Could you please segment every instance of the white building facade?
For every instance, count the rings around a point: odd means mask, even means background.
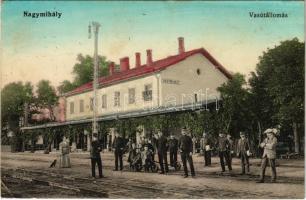
[[[116,70],[113,61],[109,66],[109,75],[106,77],[100,77],[97,95],[97,106],[98,122],[109,121],[113,121],[118,119],[137,118],[153,115],[160,115],[169,113],[194,110],[194,108],[203,108],[203,106],[214,103],[217,110],[220,96],[217,88],[231,78],[231,74],[215,59],[203,48],[196,49],[189,51],[185,51],[184,42],[184,38],[178,38],[178,54],[159,60],[153,61],[152,54],[152,50],[146,50],[147,58],[145,64],[141,64],[140,53],[135,53],[135,67],[130,68],[129,57],[120,58],[120,69]],[[48,129],[58,133],[56,141],[53,146],[58,146],[57,143],[62,140],[59,138],[67,131],[74,134],[72,145],[75,149],[90,149],[90,142],[91,140],[89,132],[93,116],[93,99],[92,82],[83,85],[63,95],[60,99],[58,110],[58,122],[28,127],[24,127],[23,130],[33,130],[42,131]],[[108,147],[114,138],[114,130],[112,126],[107,133],[102,133],[104,140]],[[140,125],[136,132],[136,141],[138,142],[141,135],[146,135],[146,127]],[[66,128],[64,132],[62,128]]]
[[[203,48],[185,52],[184,48],[183,38],[179,38],[179,51],[178,55],[173,56],[153,62],[151,50],[147,50],[147,63],[144,65],[139,65],[140,59],[139,53],[136,53],[136,64],[135,68],[129,69],[129,58],[124,58],[120,60],[120,71],[114,72],[114,65],[110,64],[110,76],[100,79],[97,100],[98,116],[103,117],[103,116],[118,115],[131,112],[173,107],[181,107],[192,104],[210,102],[219,99],[219,95],[217,88],[227,81],[232,76]],[[92,104],[93,94],[91,82],[65,95],[66,99],[66,121],[92,118],[93,114],[93,109]]]

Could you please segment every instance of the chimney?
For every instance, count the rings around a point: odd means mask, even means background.
[[[151,65],[153,61],[152,60],[152,51],[153,50],[150,49],[146,50],[147,54],[147,66],[150,66]]]
[[[178,53],[181,54],[185,52],[184,42],[184,38],[183,37],[179,37],[178,40],[178,46],[179,44],[178,49]]]
[[[123,57],[125,58],[121,58],[120,61],[120,72],[122,72],[128,70],[129,70],[130,66],[129,65],[129,57]]]
[[[136,52],[135,55],[135,67],[137,68],[141,66],[141,54],[138,52]]]
[[[115,63],[114,62],[110,62],[108,66],[109,66],[109,75],[113,75],[115,71]]]

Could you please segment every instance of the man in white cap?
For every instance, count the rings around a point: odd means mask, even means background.
[[[264,132],[267,136],[264,140],[260,145],[260,147],[264,149],[263,157],[262,158],[261,169],[260,180],[257,182],[259,183],[263,183],[264,181],[265,175],[265,171],[268,161],[269,163],[271,168],[272,176],[271,182],[276,182],[276,167],[275,163],[276,157],[276,149],[277,141],[276,134],[278,133],[277,129],[268,129]]]

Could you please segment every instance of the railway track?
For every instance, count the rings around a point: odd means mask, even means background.
[[[237,167],[235,168],[233,173],[226,173],[222,174],[218,173],[219,169],[219,165],[215,163],[210,167],[203,170],[203,165],[195,165],[196,169],[196,180],[190,178],[184,179],[180,177],[183,171],[175,171],[172,169],[168,175],[161,175],[153,173],[135,172],[130,172],[126,165],[123,172],[112,172],[113,164],[110,156],[106,155],[103,164],[103,170],[108,177],[101,179],[94,179],[90,178],[90,159],[83,155],[79,158],[72,156],[72,163],[74,164],[71,169],[53,168],[49,168],[50,163],[54,160],[55,156],[35,155],[27,156],[11,154],[13,155],[1,156],[1,161],[2,179],[7,187],[12,190],[15,197],[35,198],[102,198],[100,197],[109,198],[241,198],[285,198],[300,197],[304,181],[304,176],[278,176],[277,183],[272,185],[276,190],[280,190],[280,194],[271,189],[269,194],[265,193],[260,188],[264,185],[256,185],[258,167],[256,163],[252,163],[252,174],[241,176]],[[291,167],[286,170],[288,174],[300,169],[297,167]],[[291,197],[284,191],[288,185]],[[291,166],[303,166],[299,162]],[[239,184],[240,187],[230,186],[235,183]],[[288,165],[288,163],[280,163]]]
[[[259,177],[259,175],[250,174],[242,176],[236,173],[225,173],[221,174],[218,172],[198,171],[196,171],[197,176],[200,177],[217,178],[221,178],[228,177],[228,178],[247,182],[252,181],[256,181]],[[304,184],[304,178],[302,177],[295,177],[293,178],[289,177],[279,176],[277,177],[277,181],[278,183],[297,184]],[[178,176],[182,174],[182,169],[181,171],[177,171],[171,170],[172,171],[168,174],[171,176],[173,175]],[[112,170],[113,166],[108,163],[107,165],[103,164],[103,170]],[[83,167],[83,166],[87,168],[90,164],[87,162],[82,162],[78,163],[78,165]],[[39,160],[39,162],[41,162],[46,163],[46,167],[48,167],[50,163],[50,160]],[[124,168],[124,172],[130,172],[127,165]],[[19,159],[19,161],[25,160],[23,161],[29,162],[29,160],[27,159]],[[30,161],[38,161],[34,159]],[[269,176],[267,176],[267,179],[269,179]],[[133,172],[132,172],[130,173],[135,173]]]
[[[84,197],[91,198],[236,198],[240,196],[253,198],[256,196],[261,195],[267,197],[265,193],[261,194],[241,191],[240,192],[229,190],[222,190],[208,186],[200,185],[193,187],[173,185],[170,185],[166,183],[157,183],[153,181],[143,180],[139,180],[139,178],[122,178],[108,177],[101,179],[93,179],[85,177],[75,177],[49,172],[36,170],[22,169],[14,169],[2,168],[2,178],[4,182],[19,180],[24,186],[29,188],[36,187],[40,190],[46,191],[57,192],[54,197],[75,197],[80,198]],[[33,196],[29,195],[21,196],[16,195],[15,197],[38,197],[34,192]],[[272,198],[278,198],[278,196],[269,196]],[[11,188],[13,192],[14,194],[14,188]]]
[[[94,179],[81,177],[77,177],[63,176],[59,174],[47,172],[42,172],[35,170],[15,169],[17,170],[7,169],[2,169],[2,176],[5,178],[18,179],[31,184],[37,184],[45,186],[49,186],[74,191],[77,195],[80,194],[81,196],[105,198],[105,197],[116,198],[122,197],[139,198],[148,198],[160,195],[161,194],[165,197],[167,192],[162,189],[155,188],[151,183],[140,182],[135,180],[121,179],[123,178],[117,179],[106,178],[100,179]]]
[[[56,176],[53,174],[49,174],[37,173],[25,170],[10,170],[2,168],[1,178],[11,191],[11,196],[18,198],[19,197],[27,198],[36,197],[76,197],[104,198],[108,198],[108,194],[103,191],[97,191],[89,187],[84,185],[81,187],[78,186],[69,182],[67,178]]]

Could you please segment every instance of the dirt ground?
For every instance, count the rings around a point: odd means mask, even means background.
[[[260,184],[256,182],[259,173],[260,159],[250,159],[251,165],[251,173],[247,175],[239,175],[240,171],[240,163],[238,159],[233,158],[233,171],[220,174],[221,169],[217,157],[213,157],[211,167],[203,167],[203,157],[195,155],[193,156],[195,165],[196,174],[196,178],[188,178],[184,179],[181,175],[183,174],[182,170],[178,171],[171,170],[167,175],[161,175],[156,173],[134,172],[129,171],[127,162],[123,162],[125,166],[123,172],[112,171],[114,163],[113,153],[108,152],[102,153],[103,173],[106,177],[102,179],[92,179],[91,176],[89,153],[72,153],[71,158],[72,168],[48,168],[52,161],[58,157],[57,153],[44,154],[40,152],[32,153],[27,152],[21,153],[13,153],[3,152],[1,155],[1,176],[2,180],[9,190],[8,192],[2,187],[1,197],[8,197],[39,198],[273,198],[277,199],[282,198],[305,198],[304,181],[304,160],[277,160],[277,183],[270,183],[270,168],[266,169],[267,174],[266,183]],[[124,161],[128,158],[124,157]]]

